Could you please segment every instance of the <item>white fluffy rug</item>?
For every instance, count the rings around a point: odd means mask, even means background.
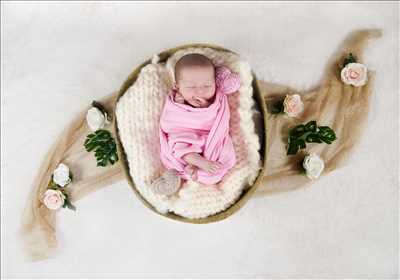
[[[121,139],[129,164],[129,170],[137,189],[143,197],[161,213],[173,212],[186,218],[203,218],[217,213],[226,209],[237,200],[245,187],[252,185],[259,172],[261,166],[259,153],[260,145],[255,129],[253,118],[255,111],[254,106],[251,69],[248,63],[235,54],[214,50],[210,48],[188,48],[177,52],[168,59],[167,63],[158,63],[158,56],[154,56],[151,64],[146,65],[141,71],[136,81],[119,100],[116,107],[116,116]],[[159,120],[167,92],[171,85],[173,69],[176,62],[182,55],[193,52],[201,53],[212,59],[215,65],[225,65],[240,75],[242,84],[238,94],[234,94],[229,97],[229,104],[231,112],[230,127],[230,132],[234,145],[238,163],[228,172],[217,186],[208,186],[192,181],[186,182],[176,194],[170,196],[154,194],[149,187],[152,181],[161,175],[165,170],[160,160],[159,127]]]
[[[184,278],[355,279],[399,279],[399,179],[399,124],[399,58],[398,2],[341,1],[333,2],[201,2],[140,2],[86,1],[71,3],[1,1],[1,142],[1,278]],[[351,30],[367,27],[383,27],[385,36],[369,45],[365,54],[365,64],[377,73],[368,126],[358,147],[347,166],[316,182],[306,190],[249,200],[243,208],[227,219],[213,224],[185,224],[154,215],[136,197],[125,180],[88,196],[77,204],[78,212],[63,209],[58,215],[61,253],[55,259],[34,263],[23,263],[15,233],[32,182],[43,157],[66,124],[93,100],[98,100],[119,88],[129,72],[147,57],[164,49],[187,43],[210,42],[232,49],[248,60],[252,69],[260,80],[306,89],[318,85],[327,60]]]

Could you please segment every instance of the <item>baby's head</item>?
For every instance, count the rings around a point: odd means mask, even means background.
[[[178,60],[175,66],[175,79],[176,83],[175,86],[179,92],[188,103],[195,107],[206,107],[211,103],[215,93],[215,69],[212,61],[205,56],[200,54],[193,53],[184,56]]]

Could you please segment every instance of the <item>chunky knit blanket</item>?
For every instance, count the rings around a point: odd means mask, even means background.
[[[254,106],[251,69],[249,64],[238,56],[228,52],[218,51],[208,48],[189,48],[177,52],[164,63],[158,63],[158,56],[153,57],[152,63],[143,67],[136,81],[117,102],[115,114],[117,118],[121,141],[124,147],[129,165],[130,174],[140,194],[161,213],[171,212],[189,218],[203,218],[217,213],[226,209],[237,200],[245,187],[253,184],[261,168],[259,152],[260,146],[259,139],[255,129],[253,114],[257,113]],[[180,57],[188,53],[200,53],[210,58],[216,66],[224,65],[240,75],[241,85],[237,93],[229,95],[228,102],[230,110],[230,120],[229,127],[237,161],[234,167],[227,172],[217,187],[213,185],[204,185],[198,182],[186,181],[176,194],[168,196],[153,193],[149,187],[152,181],[159,177],[165,170],[160,159],[159,127],[160,123],[160,118],[167,94],[174,79],[173,74],[174,65]]]

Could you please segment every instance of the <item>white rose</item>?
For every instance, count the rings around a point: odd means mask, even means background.
[[[365,85],[367,81],[367,67],[364,65],[360,63],[348,63],[341,71],[341,78],[344,83],[349,85],[353,85],[357,87]]]
[[[103,114],[103,112],[97,108],[96,107],[92,107],[92,108],[88,110],[86,117],[87,123],[89,127],[92,131],[95,131],[104,127],[107,122],[108,124],[107,115],[105,114]]]
[[[306,174],[309,179],[315,179],[319,177],[322,172],[324,168],[324,162],[317,154],[313,153],[304,157],[303,166],[306,171]]]
[[[304,105],[301,99],[301,96],[297,94],[293,94],[295,95],[286,95],[286,96],[283,103],[284,108],[284,112],[290,117],[295,117],[299,114],[304,110]]]
[[[63,193],[62,192],[58,190],[48,189],[44,194],[44,196],[43,201],[46,207],[52,210],[56,210],[63,206],[65,201],[65,197]]]
[[[62,163],[60,163],[53,173],[53,181],[58,185],[62,187],[63,187],[69,183],[71,182],[69,167]]]

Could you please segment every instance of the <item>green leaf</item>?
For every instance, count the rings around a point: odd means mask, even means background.
[[[319,135],[322,141],[323,141],[328,144],[330,144],[335,140],[337,139],[335,133],[332,129],[327,126],[323,126],[319,127]]]
[[[356,62],[356,58],[354,57],[352,53],[349,53],[347,57],[344,59],[343,68],[348,64],[350,63],[354,63]]]
[[[306,140],[306,142],[313,143],[322,143],[321,139],[320,138],[319,134],[315,133],[309,133],[311,134],[307,135]]]
[[[306,175],[306,170],[303,165],[304,159],[303,160],[299,162],[300,175],[301,174]]]
[[[305,126],[302,124],[299,125],[289,130],[289,136],[294,138],[298,138],[299,137],[305,132]]]
[[[296,154],[298,150],[298,146],[296,142],[291,142],[288,146],[287,155],[291,155]]]
[[[289,140],[288,146],[287,155],[296,154],[299,149],[302,149],[306,147],[305,141],[303,139],[299,139],[291,138]]]
[[[297,142],[296,142],[299,147],[299,149],[304,149],[306,146],[306,144],[304,140],[302,139],[297,139]]]
[[[95,157],[97,162],[97,166],[107,166],[108,163],[113,164],[118,160],[116,143],[115,143],[114,139],[109,131],[101,129],[94,131],[94,134],[89,134],[86,139],[84,144],[85,148],[88,152],[94,151]]]
[[[278,114],[282,112],[283,112],[283,108],[284,108],[283,104],[283,100],[281,100],[277,102],[272,105],[271,112],[273,114]]]
[[[305,131],[314,132],[318,131],[317,130],[317,124],[315,120],[313,121],[308,122],[305,126]]]
[[[311,143],[320,143],[324,142],[330,144],[337,139],[334,131],[330,127],[326,126],[321,126],[317,128],[317,124],[315,120],[313,120],[305,124],[301,124],[289,129],[288,146],[287,155],[296,154],[298,150],[306,148],[306,142]]]
[[[48,184],[49,189],[50,188],[57,189],[58,187],[58,186],[53,180],[53,175],[51,175],[51,178]]]
[[[72,210],[75,211],[76,211],[76,207],[72,204],[71,203],[69,200],[70,199],[65,199],[64,205],[63,206],[64,208],[67,207]]]

